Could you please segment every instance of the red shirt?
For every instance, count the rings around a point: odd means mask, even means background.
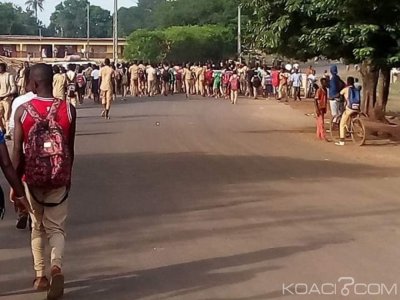
[[[233,75],[230,80],[230,84],[231,90],[236,91],[239,89],[239,77],[237,75]]]
[[[69,138],[72,119],[70,108],[70,104],[65,101],[61,100],[61,101],[55,121],[62,127],[67,143]],[[30,101],[26,104],[32,104],[38,113],[44,118],[46,118],[51,107],[53,103],[54,98],[46,98],[36,97]],[[35,123],[34,119],[30,116],[26,110],[23,114],[21,119],[23,131],[24,142],[26,143],[28,139],[29,132]]]
[[[280,82],[279,76],[280,74],[280,72],[276,70],[274,70],[271,75],[272,77],[272,84],[274,87],[278,87]]]
[[[324,88],[320,87],[317,91],[315,97],[318,103],[319,110],[320,109],[325,111],[327,107],[327,90]]]

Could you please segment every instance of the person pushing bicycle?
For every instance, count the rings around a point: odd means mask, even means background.
[[[340,122],[340,138],[339,142],[334,143],[339,146],[344,146],[345,144],[346,127],[352,115],[359,112],[361,105],[361,97],[360,88],[355,87],[355,81],[354,77],[347,77],[347,84],[345,88],[341,90],[340,95],[344,97],[346,103],[345,106],[345,110],[342,115]]]

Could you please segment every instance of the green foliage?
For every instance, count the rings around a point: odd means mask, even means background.
[[[7,35],[33,35],[38,33],[38,25],[32,11],[24,12],[21,7],[13,5],[12,3],[0,3],[0,34]]]
[[[119,32],[120,36],[127,36],[133,31],[139,29],[160,29],[175,26],[209,25],[210,24],[226,26],[233,30],[237,30],[237,10],[240,0],[177,0],[173,1],[159,0],[140,0],[137,6],[129,8],[121,8],[119,11]],[[246,22],[246,14],[243,10],[243,22]]]
[[[135,6],[128,8],[123,7],[119,9],[118,14],[118,23],[119,35],[125,37],[130,35],[134,31],[138,29],[144,29],[149,28],[148,24],[148,13],[143,12],[141,8]]]
[[[232,25],[236,26],[237,22],[237,13],[238,1],[234,0],[178,0],[176,1],[171,1],[165,2],[155,7],[154,12],[154,22],[157,27],[163,28],[173,26],[198,25],[211,24]]]
[[[165,43],[165,34],[161,31],[151,31],[143,29],[139,29],[131,34],[128,39],[128,44],[125,50],[125,57],[127,60],[131,60],[135,59],[147,61],[160,61],[164,59],[164,56],[167,50]]]
[[[90,33],[91,37],[104,38],[112,36],[112,22],[113,24],[112,17],[109,11],[103,9],[99,6],[90,5]],[[85,24],[85,29],[87,25]],[[86,38],[86,33],[84,35]]]
[[[243,4],[254,12],[254,16],[250,22],[248,40],[252,42],[254,46],[265,50],[271,53],[277,53],[289,57],[299,59],[305,59],[320,55],[335,59],[342,58],[354,62],[360,62],[368,59],[382,65],[395,63],[400,61],[399,49],[400,45],[400,1],[396,0],[280,0],[242,0]]]
[[[89,2],[86,0],[66,0],[56,6],[56,10],[50,17],[51,23],[49,27],[52,28],[57,36],[68,37],[86,37],[87,27],[87,6]],[[110,36],[112,31],[112,18],[109,11],[97,6],[90,5],[90,27],[91,37],[96,37],[101,38]]]
[[[156,62],[164,60],[179,62],[194,61],[204,61],[208,59],[213,59],[217,60],[235,54],[235,38],[231,31],[224,27],[216,25],[207,25],[205,26],[178,26],[170,27],[164,30],[156,30],[152,31],[146,30],[138,30],[131,34],[128,40],[128,45],[125,51],[125,56],[127,60],[138,59],[149,61]]]

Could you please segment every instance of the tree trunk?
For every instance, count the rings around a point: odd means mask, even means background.
[[[362,62],[360,70],[363,82],[362,112],[372,118],[375,118],[374,113],[374,108],[376,103],[377,97],[377,87],[379,75],[379,69],[377,65],[373,61],[369,60],[366,60]]]
[[[389,67],[382,67],[380,70],[379,76],[378,87],[378,96],[377,101],[374,107],[374,114],[376,119],[384,121],[385,120],[386,106],[388,101],[390,89],[390,77],[391,71]]]

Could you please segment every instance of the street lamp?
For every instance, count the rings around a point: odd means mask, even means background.
[[[241,55],[242,51],[241,40],[241,11],[242,5],[239,5],[238,8],[238,28],[237,43],[238,41],[237,47],[237,51],[240,64],[241,62]]]
[[[118,60],[118,0],[114,0],[114,20],[113,43],[113,59],[115,64],[117,64]]]
[[[90,36],[90,3],[88,3],[87,8],[87,37],[86,54],[88,60],[89,60],[90,50],[89,52]]]

